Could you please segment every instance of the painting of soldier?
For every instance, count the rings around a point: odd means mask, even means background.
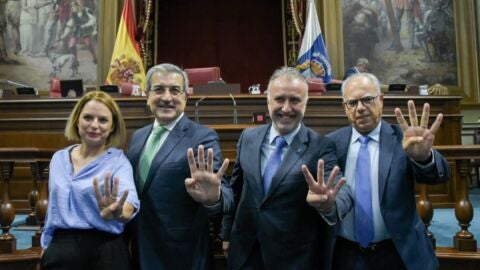
[[[97,85],[97,66],[98,0],[0,0],[0,72],[2,78],[43,90],[49,90],[51,78],[64,79],[83,79],[85,85]]]
[[[382,83],[388,84],[392,83],[415,84],[419,85],[440,83],[446,85],[458,85],[458,68],[456,54],[455,20],[453,10],[453,0],[344,0],[342,4],[343,16],[342,15],[345,67],[353,66],[358,58],[365,57],[370,60],[369,70],[378,76]]]

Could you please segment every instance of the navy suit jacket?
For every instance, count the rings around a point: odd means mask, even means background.
[[[198,145],[203,144],[205,149],[212,148],[214,153],[214,167],[215,171],[219,169],[223,161],[220,150],[218,137],[215,131],[189,120],[185,114],[170,133],[153,160],[143,190],[137,190],[141,201],[140,211],[131,223],[130,227],[133,238],[134,261],[140,264],[141,270],[150,269],[212,269],[213,259],[209,236],[208,217],[228,210],[233,207],[233,194],[228,183],[224,178],[222,182],[222,203],[213,208],[207,208],[193,200],[186,190],[184,180],[191,176],[187,158],[187,149],[192,146],[196,157]],[[132,135],[129,145],[127,156],[131,162],[135,175],[138,175],[138,165],[144,145],[152,129],[153,123],[138,130]]]
[[[357,69],[355,67],[351,67],[348,69],[347,70],[344,75],[343,80],[345,80],[350,76],[354,74],[359,73]]]
[[[434,166],[422,167],[415,165],[402,148],[403,133],[399,126],[382,121],[380,137],[378,173],[380,208],[387,229],[397,250],[405,265],[409,269],[438,269],[438,262],[426,229],[416,210],[415,189],[415,182],[426,184],[435,184],[447,181],[451,177],[450,168],[445,158],[438,152],[434,150]],[[344,170],[353,127],[349,126],[326,135],[336,143],[339,166]]]
[[[235,196],[236,213],[232,230],[232,219],[224,218],[225,237],[230,240],[229,255],[228,259],[229,269],[238,269],[244,265],[257,240],[267,269],[318,269],[321,264],[330,264],[331,257],[325,255],[323,248],[331,245],[322,245],[327,241],[334,241],[334,231],[328,228],[319,213],[306,202],[308,187],[300,166],[305,163],[316,179],[317,163],[320,158],[324,158],[327,178],[337,161],[334,143],[329,139],[302,125],[284,156],[279,169],[272,179],[271,187],[264,196],[263,192],[261,168],[261,151],[263,141],[271,125],[269,124],[256,128],[246,129],[242,134],[237,146],[237,161],[234,167],[231,183]],[[351,208],[352,204],[351,192],[349,186],[343,186],[336,199],[337,214],[340,220]]]

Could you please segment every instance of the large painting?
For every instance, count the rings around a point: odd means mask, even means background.
[[[364,57],[370,61],[369,71],[377,75],[383,83],[400,83],[420,85],[424,84],[431,85],[437,83],[457,86],[459,82],[456,42],[455,19],[453,5],[453,0],[342,0],[344,64],[346,68],[353,66],[358,58]]]
[[[61,79],[83,79],[84,85],[97,85],[97,66],[98,0],[0,0],[0,79],[7,80],[34,87],[43,90],[49,89],[51,79],[55,77]]]

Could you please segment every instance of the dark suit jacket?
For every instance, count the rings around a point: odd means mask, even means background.
[[[409,269],[438,269],[438,263],[429,238],[426,233],[426,229],[417,212],[415,196],[415,182],[427,184],[435,184],[447,181],[450,177],[450,168],[445,158],[438,152],[434,150],[435,165],[427,169],[416,166],[406,154],[402,147],[403,133],[399,126],[382,121],[380,136],[379,171],[378,176],[381,213],[388,231],[392,238],[393,242],[405,265]],[[345,170],[348,148],[353,128],[349,126],[326,135],[336,143],[338,159],[341,169]]]
[[[333,167],[337,163],[334,143],[327,138],[302,125],[285,155],[279,169],[272,179],[271,186],[267,194],[263,195],[261,168],[261,150],[263,141],[271,125],[264,125],[257,128],[248,129],[243,132],[237,146],[237,161],[234,167],[231,183],[235,196],[236,213],[230,237],[228,233],[233,221],[225,218],[226,239],[230,238],[229,257],[229,269],[239,269],[246,261],[257,240],[267,269],[318,269],[321,263],[326,264],[330,263],[331,257],[325,255],[322,245],[324,241],[333,240],[333,231],[320,229],[326,224],[316,210],[307,204],[306,199],[308,187],[301,170],[301,165],[306,164],[316,179],[317,163],[320,158],[325,160],[326,175],[329,175]],[[348,186],[344,186],[338,196],[336,204],[339,218],[343,217],[351,208],[352,199],[350,190]]]
[[[194,201],[187,192],[184,182],[190,175],[187,157],[187,149],[192,146],[196,156],[198,144],[204,145],[205,149],[213,148],[214,154],[214,165],[215,171],[219,169],[223,161],[220,150],[218,137],[215,132],[190,120],[184,115],[168,136],[153,161],[143,190],[138,191],[141,202],[140,210],[130,226],[133,239],[134,256],[140,265],[142,270],[149,269],[212,269],[212,252],[209,239],[209,232],[208,219],[209,215],[221,214],[223,209],[228,210],[233,207],[233,195],[228,182],[224,178],[222,182],[222,202],[218,207],[209,209]],[[135,175],[138,175],[138,165],[144,145],[154,125],[149,125],[136,131],[131,138],[127,155],[132,164]]]
[[[344,75],[343,80],[345,80],[350,76],[359,72],[358,71],[355,67],[349,67],[351,68],[347,69]]]

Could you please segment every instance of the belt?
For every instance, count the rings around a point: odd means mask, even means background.
[[[337,243],[342,245],[348,248],[355,249],[361,252],[368,253],[370,253],[384,249],[390,248],[394,247],[393,241],[390,239],[388,239],[373,243],[371,243],[366,247],[361,246],[359,243],[340,237],[337,237]]]

